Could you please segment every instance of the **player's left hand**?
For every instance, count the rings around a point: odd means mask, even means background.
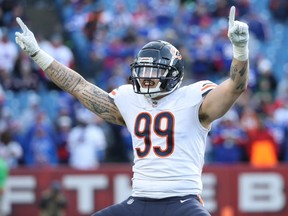
[[[232,44],[237,47],[244,47],[248,44],[249,36],[249,32],[248,30],[249,28],[247,24],[243,22],[237,21],[235,21],[235,6],[233,6],[230,8],[229,19],[228,38],[229,38]]]

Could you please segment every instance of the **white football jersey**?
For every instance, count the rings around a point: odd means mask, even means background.
[[[124,85],[112,91],[109,95],[112,97],[123,117],[132,137],[134,153],[132,196],[156,198],[162,198],[174,196],[182,196],[192,194],[200,194],[202,190],[202,185],[201,176],[204,160],[206,140],[209,130],[203,127],[199,121],[198,112],[204,96],[217,85],[210,81],[201,81],[178,89],[161,99],[156,101],[152,101],[143,95],[134,93],[132,85]]]

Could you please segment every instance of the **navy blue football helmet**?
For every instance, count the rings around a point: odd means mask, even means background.
[[[184,64],[180,52],[171,44],[165,41],[158,40],[147,43],[139,52],[136,57],[134,61],[130,66],[131,70],[131,78],[133,86],[135,93],[142,94],[149,98],[154,98],[171,93],[179,87],[182,81],[184,74]],[[157,79],[158,81],[156,86],[155,82]]]

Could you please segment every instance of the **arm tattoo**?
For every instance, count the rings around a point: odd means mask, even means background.
[[[88,82],[80,75],[76,72],[62,65],[57,62],[53,62],[45,71],[51,80],[62,89],[68,92],[74,96],[88,109],[93,112],[106,121],[112,123],[121,125],[125,125],[123,118],[113,100],[109,97],[108,93],[104,91],[98,87]]]
[[[244,90],[247,85],[248,79],[248,61],[244,62],[246,63],[233,63],[231,64],[230,73],[230,77],[234,82],[236,86],[236,90]]]
[[[68,68],[64,67],[57,63],[52,63],[45,72],[49,76],[52,81],[62,89],[71,93],[76,86],[80,83],[81,79],[83,79],[80,75]]]

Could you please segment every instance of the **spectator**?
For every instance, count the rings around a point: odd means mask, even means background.
[[[132,151],[131,146],[129,148],[128,146],[131,142],[131,136],[129,137],[130,139],[128,139],[127,135],[123,137],[123,134],[127,134],[127,129],[122,127],[122,126],[115,125],[108,123],[109,129],[109,140],[110,141],[106,151],[106,162],[130,162],[131,160],[131,149]],[[113,134],[113,136],[110,135]]]
[[[257,130],[250,134],[249,138],[248,153],[249,160],[251,165],[258,167],[271,167],[277,165],[279,160],[279,145],[275,140],[272,133],[267,127],[265,124],[264,119],[259,117],[258,120]]]
[[[80,108],[76,113],[77,125],[70,130],[68,137],[68,147],[70,155],[69,163],[71,167],[78,169],[90,169],[98,167],[100,162],[104,159],[105,152],[107,144],[105,135],[103,130],[100,126],[95,123],[95,117],[90,111]]]
[[[265,80],[269,83],[271,94],[272,92],[273,100],[275,95],[275,91],[277,88],[277,80],[275,76],[275,72],[274,72],[272,67],[272,63],[269,59],[264,57],[260,57],[256,62],[258,75],[258,80]]]
[[[25,102],[27,103],[26,107],[22,111],[21,115],[19,119],[20,124],[22,129],[22,132],[25,133],[28,129],[34,123],[36,119],[35,118],[36,114],[40,112],[42,108],[41,107],[41,99],[39,95],[36,92],[32,91],[27,93],[27,98],[25,98]]]
[[[251,12],[246,14],[243,18],[245,20],[246,20],[249,25],[249,29],[254,36],[259,40],[262,42],[266,42],[270,38],[270,34],[267,21],[266,21],[255,11],[251,11]]]
[[[25,139],[23,144],[24,154],[24,160],[26,165],[31,166],[54,166],[58,164],[57,149],[55,139],[54,128],[50,123],[45,120],[47,118],[46,114],[42,111],[36,113],[36,120],[27,131],[24,135]]]
[[[63,216],[67,215],[65,210],[67,206],[67,200],[65,195],[62,190],[60,183],[57,181],[53,181],[49,188],[43,191],[41,195],[39,206],[40,210],[40,215],[43,216]]]
[[[7,131],[2,132],[1,136],[0,145],[0,158],[5,161],[5,162],[9,168],[14,168],[18,166],[18,163],[20,159],[23,155],[23,151],[21,146],[17,141],[13,140],[12,135],[9,129],[5,130]]]
[[[258,118],[257,113],[252,107],[251,109],[251,104],[250,106],[246,106],[242,112],[240,119],[240,122],[241,126],[245,131],[248,135],[248,136],[256,131],[258,127]]]
[[[238,163],[245,160],[245,148],[247,144],[248,139],[247,135],[243,129],[238,125],[239,119],[238,114],[234,111],[231,110],[223,116],[219,121],[220,121],[215,128],[211,133],[211,141],[213,145],[213,159],[215,163]]]
[[[273,117],[276,123],[277,124],[283,127],[287,126],[288,124],[288,95],[286,95],[286,97],[281,98],[279,102],[280,102],[280,106],[275,109]]]
[[[1,30],[0,28],[0,81],[4,87],[5,89],[10,88],[13,86],[13,78],[12,74],[15,66],[18,55],[18,49],[16,45],[9,39],[8,35],[8,31],[6,28],[2,28]]]
[[[253,102],[255,103],[258,108],[258,112],[263,114],[270,115],[274,112],[274,107],[273,103],[275,100],[275,93],[277,86],[277,81],[274,74],[272,70],[272,65],[271,63],[268,59],[264,58],[260,58],[257,63],[258,73],[258,79],[257,77],[258,83],[256,89],[253,96],[252,97]]]
[[[59,117],[57,121],[57,130],[56,135],[57,149],[59,161],[60,164],[68,164],[70,153],[69,155],[68,144],[68,137],[72,126],[72,122],[71,118],[67,115],[63,115]]]
[[[38,74],[37,74],[33,63],[27,56],[23,54],[25,53],[20,53],[20,54],[15,66],[13,81],[13,89],[11,90],[18,91],[23,91],[28,90],[37,91],[39,86],[40,86],[40,78]]]
[[[276,98],[279,99],[279,98],[283,98],[288,95],[288,63],[286,63],[283,67],[283,78],[280,80],[279,80],[276,91]]]
[[[270,0],[268,6],[271,13],[276,20],[283,23],[287,20],[288,16],[288,12],[287,14],[288,8],[288,4],[287,0]]]
[[[50,46],[47,44],[43,50],[44,50],[48,53],[55,55],[55,59],[60,62],[67,66],[67,67],[74,68],[74,56],[72,50],[67,46],[64,43],[62,35],[59,33],[54,33],[52,36],[50,42],[51,40]]]

